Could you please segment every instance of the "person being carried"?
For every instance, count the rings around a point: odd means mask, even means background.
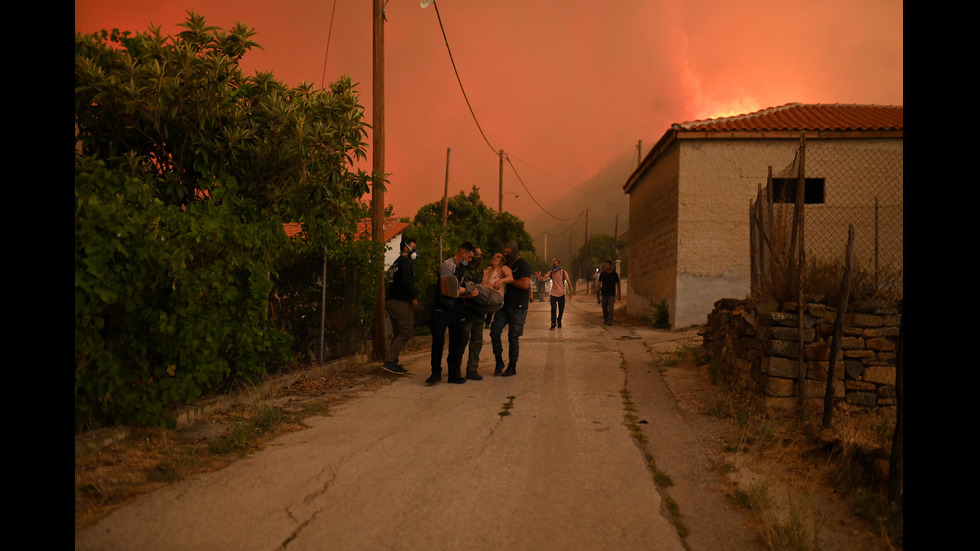
[[[504,254],[496,253],[491,260],[491,265],[484,269],[482,283],[467,281],[463,283],[467,297],[473,295],[474,291],[477,293],[475,298],[471,299],[475,307],[485,313],[493,313],[500,309],[503,303],[503,294],[504,286],[514,280],[510,267],[506,265]]]

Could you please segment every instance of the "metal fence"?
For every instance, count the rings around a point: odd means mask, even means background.
[[[356,353],[368,337],[369,326],[368,321],[358,314],[356,305],[360,284],[360,277],[356,268],[331,264],[321,253],[294,257],[288,261],[272,276],[274,285],[270,300],[270,315],[277,328],[293,336],[293,350],[298,365],[316,364]]]
[[[794,161],[776,173],[770,166],[770,176],[750,208],[753,294],[795,300],[801,284],[803,294],[811,300],[833,302],[839,292],[850,226],[855,232],[852,302],[893,303],[903,298],[903,150],[901,144],[878,143],[872,146],[829,144],[802,139]],[[801,176],[803,180],[802,212],[797,213],[798,198]],[[799,256],[800,243],[805,254]]]

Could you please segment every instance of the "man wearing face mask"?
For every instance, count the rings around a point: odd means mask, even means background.
[[[519,357],[519,339],[522,335],[528,309],[532,270],[530,264],[520,256],[518,246],[513,240],[503,244],[503,252],[507,265],[512,269],[513,281],[507,283],[502,308],[495,313],[491,326],[491,341],[496,364],[494,372],[494,376],[516,376],[516,367]],[[502,339],[501,337],[504,326],[508,326],[508,363],[504,371]]]
[[[538,274],[536,276],[540,282],[544,282],[550,279],[552,283],[550,294],[551,308],[551,330],[562,327],[562,320],[565,303],[566,293],[570,296],[571,290],[571,285],[567,274],[561,267],[560,259],[554,258],[551,272],[545,276]]]
[[[461,373],[462,356],[466,346],[465,317],[462,298],[467,298],[465,288],[461,287],[466,266],[473,258],[476,248],[469,242],[462,242],[455,254],[447,259],[440,265],[436,287],[436,294],[430,318],[432,337],[431,366],[431,375],[425,382],[431,385],[442,381],[442,354],[446,344],[446,331],[449,336],[447,359],[448,371],[448,383],[461,384],[467,382]],[[478,292],[474,289],[472,296],[477,296]]]
[[[399,354],[412,336],[414,331],[414,312],[418,306],[414,285],[415,277],[412,263],[418,256],[416,240],[406,237],[401,241],[399,257],[394,262],[390,272],[389,283],[385,298],[385,308],[390,318],[392,327],[392,339],[385,357],[382,369],[387,372],[399,375],[404,375],[408,372],[398,364]]]
[[[464,303],[464,313],[465,317],[464,330],[465,337],[468,342],[468,347],[465,378],[469,380],[482,380],[482,376],[478,372],[480,354],[482,350],[484,330],[484,322],[485,314],[477,308],[472,299],[466,299]],[[475,246],[475,253],[472,261],[467,264],[464,271],[464,281],[479,284],[483,281],[483,252],[479,246]]]

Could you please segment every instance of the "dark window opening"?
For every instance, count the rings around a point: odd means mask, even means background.
[[[773,178],[773,195],[775,203],[795,203],[798,178]],[[823,204],[825,201],[825,178],[805,178],[804,193],[804,204]]]

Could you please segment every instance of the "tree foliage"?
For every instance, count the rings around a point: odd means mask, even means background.
[[[373,178],[350,167],[365,156],[366,127],[353,83],[346,76],[322,91],[305,83],[289,89],[267,72],[245,77],[238,62],[254,47],[253,31],[241,22],[228,31],[207,25],[203,17],[190,12],[178,36],[162,36],[158,27],[137,34],[115,30],[75,36],[75,430],[105,423],[169,423],[168,409],[231,381],[259,379],[271,364],[290,360],[290,336],[276,327],[268,313],[275,272],[298,254],[329,255],[380,277],[379,247],[354,241],[356,223],[367,213],[360,201]],[[302,222],[303,238],[287,240],[282,222]],[[373,288],[364,299],[374,299]]]
[[[614,263],[618,259],[622,260],[620,277],[628,277],[628,244],[625,236],[620,236],[615,250],[613,246],[614,237],[606,234],[597,234],[592,236],[590,243],[583,244],[575,254],[572,260],[570,271],[578,277],[591,278],[597,268],[603,269],[604,262],[611,259]]]

